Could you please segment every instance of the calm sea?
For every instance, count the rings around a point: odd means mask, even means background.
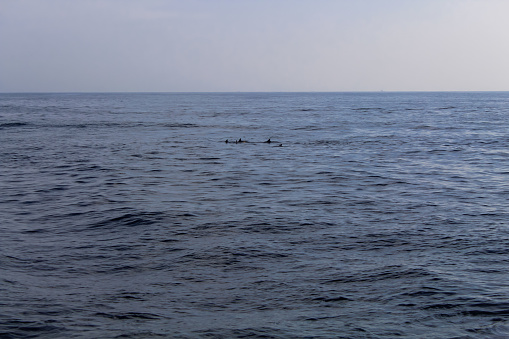
[[[505,338],[509,337],[509,93],[262,93],[158,94],[0,94],[0,338]]]

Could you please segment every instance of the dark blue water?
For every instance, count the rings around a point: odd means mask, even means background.
[[[0,94],[0,338],[484,338],[509,338],[509,93],[240,93],[228,94]],[[240,137],[248,143],[234,143]]]

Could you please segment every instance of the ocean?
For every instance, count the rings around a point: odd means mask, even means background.
[[[381,93],[108,93],[0,94],[0,338],[509,338],[509,92]]]

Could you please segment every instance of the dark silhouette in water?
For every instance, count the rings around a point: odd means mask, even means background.
[[[235,140],[235,144],[242,143],[246,143],[249,141],[243,140],[242,139],[242,138],[237,139],[239,140]],[[263,142],[254,142],[257,143],[265,143],[269,144],[273,143],[270,138]],[[226,139],[225,142],[226,143],[228,144],[229,143],[229,139]],[[284,145],[280,144],[279,143],[278,147],[282,147]]]

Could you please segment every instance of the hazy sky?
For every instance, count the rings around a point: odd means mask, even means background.
[[[454,90],[509,90],[509,0],[0,0],[0,92],[63,91],[385,91]]]

